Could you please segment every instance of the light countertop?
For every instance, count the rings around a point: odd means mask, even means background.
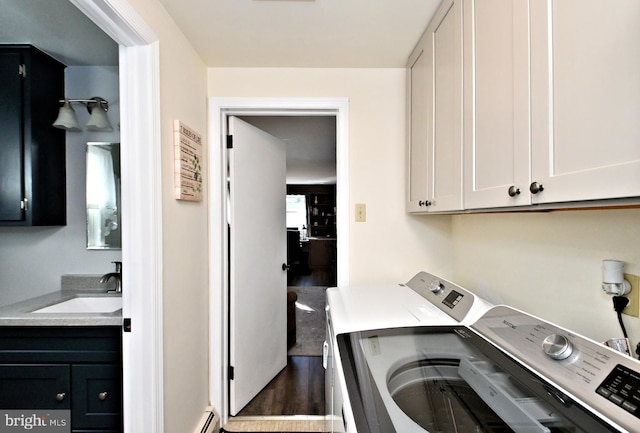
[[[0,326],[122,326],[122,309],[109,313],[32,313],[33,311],[74,298],[76,295],[113,297],[120,296],[119,294],[109,294],[92,290],[62,290],[9,305],[0,307]]]

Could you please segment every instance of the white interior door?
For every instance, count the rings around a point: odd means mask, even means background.
[[[232,137],[232,147],[229,151],[230,237],[230,339],[229,343],[230,363],[233,373],[229,380],[230,400],[230,414],[235,415],[280,371],[286,366],[286,271],[282,268],[286,261],[286,150],[284,142],[235,117],[229,117],[229,133]]]

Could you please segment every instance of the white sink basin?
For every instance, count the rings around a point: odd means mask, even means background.
[[[110,297],[85,297],[75,297],[69,300],[65,301],[33,311],[33,313],[109,313],[114,312],[122,308],[122,297],[118,296]]]

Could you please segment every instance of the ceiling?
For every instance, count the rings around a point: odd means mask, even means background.
[[[306,67],[373,68],[404,67],[408,57],[442,0],[160,0],[207,65],[211,67]]]
[[[404,67],[408,56],[442,0],[159,0],[172,16],[208,67],[312,67],[369,68]],[[0,43],[30,43],[47,52],[69,66],[114,66],[118,64],[118,46],[68,0],[0,0],[3,4],[0,19]],[[245,119],[271,134],[287,142],[288,183],[335,183],[335,160],[336,126],[334,117],[257,117]]]
[[[172,16],[208,67],[313,67],[368,68],[404,67],[408,56],[442,0],[159,0]],[[2,11],[0,18],[0,42],[27,42],[37,46],[70,66],[118,65],[118,46],[68,0],[2,0]]]
[[[336,116],[242,116],[243,120],[286,142],[287,171],[286,178],[288,184],[336,184]]]

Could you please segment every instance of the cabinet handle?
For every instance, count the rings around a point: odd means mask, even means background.
[[[543,191],[544,190],[544,186],[543,185],[538,183],[539,182],[532,182],[530,185],[529,189],[532,194],[536,194]]]
[[[56,396],[56,400],[60,402],[63,401],[66,395],[66,393],[58,393]]]
[[[106,400],[107,396],[107,392],[102,392],[98,394],[98,398],[101,402],[102,401]]]
[[[511,185],[508,190],[508,194],[510,197],[514,197],[520,194],[521,193],[520,189],[515,186]]]
[[[418,203],[420,207],[425,206],[430,206],[431,204],[431,202],[427,200],[423,201],[422,200],[418,202]]]

